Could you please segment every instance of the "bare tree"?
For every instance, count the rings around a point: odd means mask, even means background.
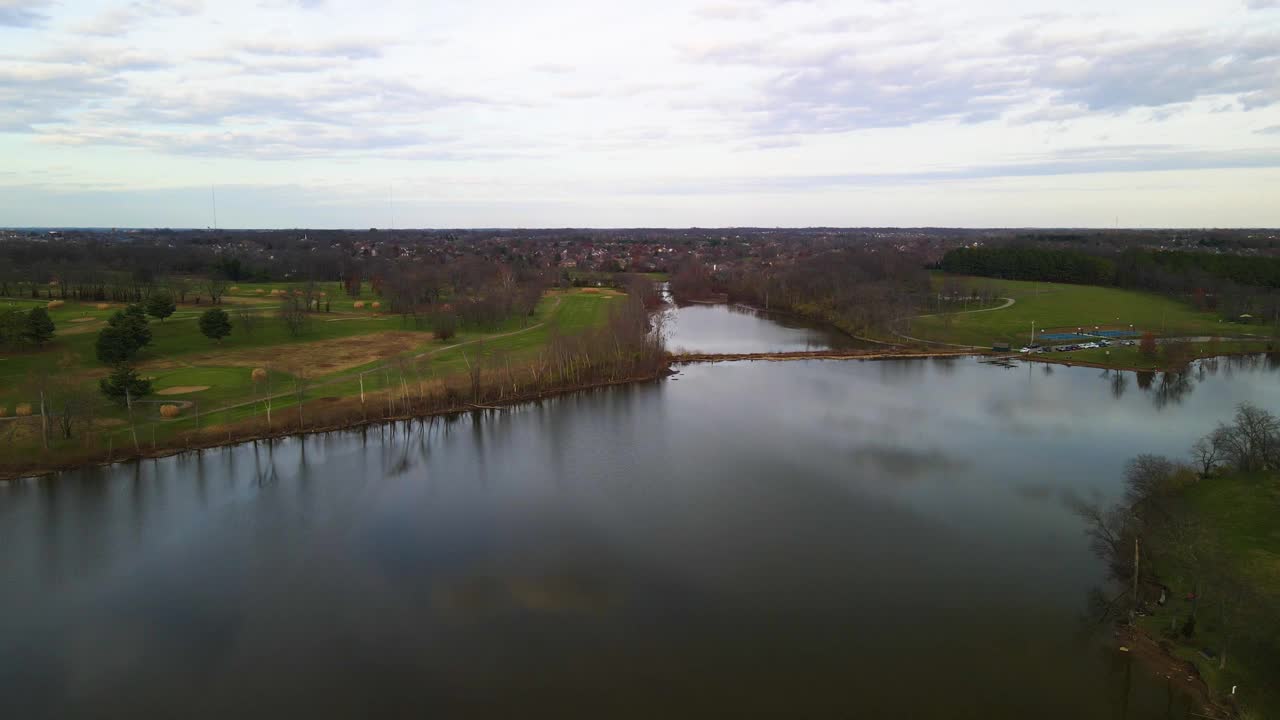
[[[284,297],[281,301],[279,316],[292,336],[296,337],[304,333],[309,325],[310,319],[303,300],[297,296],[290,295]]]
[[[228,281],[224,275],[220,272],[213,272],[206,280],[204,284],[205,288],[209,295],[212,304],[219,304],[223,295],[228,285]]]
[[[1202,478],[1209,477],[1213,472],[1222,456],[1222,449],[1217,441],[1214,433],[1198,439],[1192,446],[1191,454],[1199,469],[1199,474]]]

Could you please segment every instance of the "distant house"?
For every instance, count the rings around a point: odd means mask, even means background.
[[[1002,352],[1007,352],[1011,351],[1011,344],[1007,341],[997,341],[993,343],[992,348],[993,351]]]

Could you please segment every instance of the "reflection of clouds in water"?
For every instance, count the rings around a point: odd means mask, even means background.
[[[863,446],[852,450],[852,456],[855,461],[874,466],[881,471],[894,475],[906,477],[916,477],[922,474],[938,472],[952,472],[968,469],[972,463],[966,460],[950,456],[937,449],[917,449],[894,446]]]
[[[577,576],[550,576],[500,578],[483,576],[474,576],[440,584],[433,593],[433,604],[437,610],[450,614],[466,616],[491,614],[512,611],[523,611],[539,613],[600,613],[619,605],[621,599],[616,592],[599,580]]]

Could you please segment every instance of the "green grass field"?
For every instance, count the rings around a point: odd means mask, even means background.
[[[276,302],[247,298],[240,301],[261,310],[260,326],[251,333],[238,326],[220,345],[201,335],[194,320],[202,310],[184,306],[165,322],[152,321],[153,343],[138,355],[139,373],[153,381],[153,393],[134,413],[157,427],[159,439],[194,425],[193,403],[198,406],[202,424],[233,422],[263,412],[259,401],[269,388],[277,411],[297,403],[291,392],[294,375],[305,374],[309,385],[303,400],[358,395],[362,374],[367,393],[385,389],[389,375],[373,371],[401,359],[412,360],[414,369],[440,380],[463,374],[470,362],[521,364],[535,356],[553,333],[572,334],[603,323],[619,296],[615,291],[577,289],[547,293],[529,318],[512,318],[494,327],[462,328],[455,337],[443,342],[399,317],[357,310],[314,314],[305,332],[294,337],[274,314]],[[118,306],[100,310],[93,304],[70,303],[51,311],[58,331],[54,341],[42,349],[0,356],[0,406],[12,412],[19,403],[36,403],[35,378],[56,368],[58,379],[71,378],[97,401],[97,416],[108,421],[125,419],[127,412],[98,398],[94,379],[107,373],[94,354],[95,331],[69,331],[89,323],[70,323],[71,318],[89,317],[98,320],[97,329]],[[188,408],[178,421],[161,421],[158,414],[161,403],[173,403]],[[254,385],[251,373],[256,366],[269,369],[270,381]],[[236,300],[230,295],[223,306],[232,314],[233,327],[238,321]],[[15,304],[29,307],[34,302],[22,301]]]
[[[904,332],[911,336],[931,341],[987,347],[998,341],[1014,343],[1015,347],[1030,342],[1033,322],[1038,336],[1041,331],[1073,331],[1077,328],[1132,329],[1139,332],[1149,331],[1161,336],[1275,336],[1275,327],[1224,322],[1214,313],[1200,312],[1182,302],[1153,294],[1102,287],[964,277],[958,277],[961,284],[993,288],[999,296],[1013,299],[1015,303],[1007,308],[965,313],[951,313],[913,318]],[[939,287],[946,276],[934,276]]]

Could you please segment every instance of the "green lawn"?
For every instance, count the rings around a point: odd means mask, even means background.
[[[281,348],[280,356],[310,353],[306,344],[342,338],[369,338],[369,344],[386,337],[386,331],[398,331],[400,339],[410,338],[408,349],[364,363],[311,374],[304,400],[357,395],[363,375],[365,392],[376,392],[398,383],[394,373],[372,372],[402,359],[424,379],[442,379],[464,373],[469,363],[480,362],[492,367],[508,364],[515,366],[532,359],[553,333],[572,334],[603,323],[612,306],[622,301],[613,290],[554,291],[545,295],[530,318],[511,318],[495,327],[465,328],[447,342],[434,339],[427,328],[419,328],[397,316],[377,316],[366,319],[357,314],[315,313],[305,333],[295,337],[270,313],[251,334],[238,327],[219,345],[201,335],[191,317],[151,323],[154,342],[139,355],[140,373],[152,380],[155,393],[135,409],[135,419],[154,425],[160,441],[195,424],[194,409],[188,408],[177,421],[159,421],[161,403],[198,403],[202,426],[236,421],[264,411],[259,401],[268,390],[275,396],[272,409],[278,411],[297,403],[291,392],[297,365],[261,363],[271,368],[270,383],[252,383],[253,363],[227,363],[237,352],[265,348]],[[101,401],[91,376],[106,373],[94,355],[95,332],[62,335],[44,349],[0,357],[0,407],[9,408],[39,398],[27,380],[58,363],[65,375],[80,377],[79,385],[97,401],[97,418],[126,418],[125,409]],[[125,429],[115,431],[117,445],[125,443]],[[171,395],[159,394],[167,388],[183,388],[185,392]],[[229,301],[233,324],[238,319]],[[87,312],[77,306],[65,312]]]
[[[1014,299],[1014,304],[1006,308],[972,313],[951,313],[911,319],[907,334],[927,340],[987,347],[997,341],[1007,341],[1017,345],[1029,342],[1033,322],[1037,332],[1055,330],[1072,331],[1078,328],[1118,328],[1148,331],[1164,336],[1206,335],[1211,336],[1274,335],[1275,328],[1223,322],[1216,314],[1197,311],[1187,304],[1155,294],[1092,286],[959,277],[960,283],[993,288],[999,296]],[[935,277],[935,283],[941,284],[945,276]]]

